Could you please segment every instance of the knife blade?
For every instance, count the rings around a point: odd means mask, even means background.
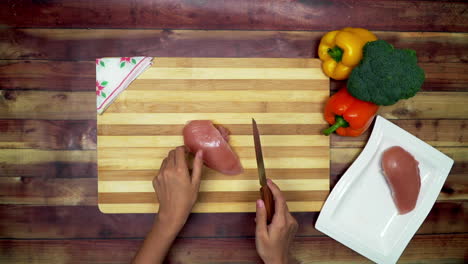
[[[259,181],[261,186],[267,186],[265,169],[264,164],[263,156],[260,139],[258,128],[255,120],[252,118],[253,135],[256,157],[258,171],[259,177]]]
[[[264,202],[267,214],[267,223],[271,223],[274,213],[274,205],[273,196],[271,191],[267,184],[266,176],[262,151],[259,133],[256,121],[252,117],[252,123],[254,143],[256,156],[257,165],[260,185],[261,186],[260,190],[261,198]]]

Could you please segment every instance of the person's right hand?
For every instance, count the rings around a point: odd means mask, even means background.
[[[266,264],[279,263],[283,264],[288,263],[289,257],[289,249],[294,239],[298,226],[297,222],[294,217],[290,214],[285,200],[278,186],[269,179],[267,181],[269,187],[272,192],[275,202],[275,212],[270,225],[267,225],[267,220],[266,211],[263,200],[257,200],[256,211],[256,246],[258,254]]]

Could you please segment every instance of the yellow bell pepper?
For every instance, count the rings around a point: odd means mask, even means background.
[[[329,32],[323,36],[319,45],[318,52],[320,58],[323,62],[322,65],[322,69],[325,74],[330,77],[337,80],[343,80],[348,78],[353,68],[358,65],[362,58],[363,54],[363,46],[368,42],[377,40],[377,38],[374,34],[367,30],[362,28],[354,28],[349,27],[338,30]]]

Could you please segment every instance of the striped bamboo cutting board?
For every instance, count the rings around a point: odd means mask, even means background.
[[[255,118],[260,130],[267,176],[275,181],[282,190],[291,211],[319,211],[329,191],[329,138],[319,134],[326,125],[321,112],[325,101],[329,94],[329,79],[321,72],[319,60],[313,59],[243,58],[156,58],[153,66],[132,83],[101,116],[97,116],[98,130],[98,201],[100,210],[105,213],[142,213],[157,212],[158,202],[152,186],[152,179],[157,173],[161,162],[170,149],[183,144],[181,133],[185,123],[190,120],[209,119],[228,128],[232,134],[230,143],[240,158],[245,170],[242,175],[228,176],[205,167],[198,200],[193,212],[255,212],[255,200],[259,198],[259,185],[252,134],[251,118]]]

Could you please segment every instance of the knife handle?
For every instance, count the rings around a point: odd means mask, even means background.
[[[267,186],[262,186],[260,190],[261,196],[261,198],[264,202],[265,207],[267,215],[267,224],[270,224],[272,220],[273,216],[275,212],[274,202],[272,193],[269,187]]]

